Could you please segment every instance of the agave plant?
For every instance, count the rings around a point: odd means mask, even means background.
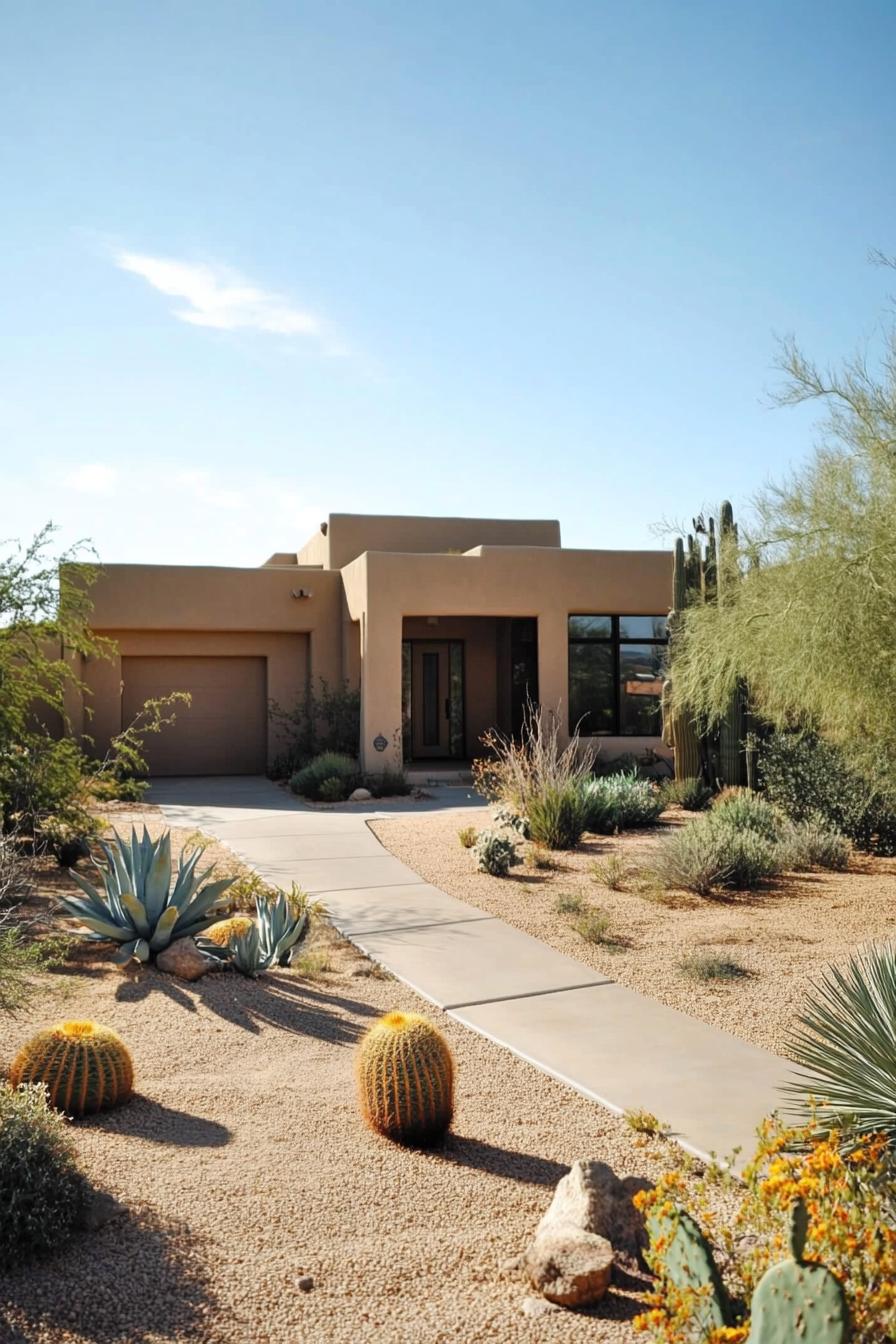
[[[311,902],[306,894],[293,884],[289,893],[279,891],[274,898],[255,896],[256,919],[248,929],[233,934],[224,948],[211,944],[209,940],[199,940],[199,947],[211,956],[228,960],[241,974],[254,978],[274,965],[288,965],[293,948],[307,935],[311,915],[320,908]]]
[[[173,886],[170,831],[153,841],[145,827],[140,840],[133,828],[129,842],[113,831],[114,843],[99,842],[106,864],[94,863],[102,879],[102,891],[72,869],[69,874],[85,895],[61,897],[63,912],[80,920],[85,927],[84,938],[94,941],[115,941],[121,945],[112,959],[122,965],[134,957],[144,963],[174,940],[199,933],[215,921],[232,877],[208,881],[215,865],[197,873],[201,849],[181,855]]]
[[[839,1130],[845,1150],[857,1147],[862,1136],[882,1134],[896,1146],[896,941],[875,943],[852,955],[844,970],[831,966],[814,988],[805,1011],[798,1017],[799,1027],[788,1041],[788,1053],[801,1069],[796,1080],[786,1086],[802,1113],[810,1113],[825,1130]]]

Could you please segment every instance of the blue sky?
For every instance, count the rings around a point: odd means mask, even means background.
[[[827,3],[524,2],[302,3],[48,0],[44,5],[3,6],[0,366],[0,536],[21,536],[53,517],[63,540],[90,535],[103,559],[258,564],[270,551],[294,549],[330,510],[559,517],[569,546],[659,545],[654,527],[729,495],[741,509],[763,480],[798,462],[813,442],[809,413],[767,409],[777,333],[795,332],[808,352],[830,361],[873,339],[885,312],[887,277],[866,262],[870,247],[895,252],[896,8],[888,0]]]

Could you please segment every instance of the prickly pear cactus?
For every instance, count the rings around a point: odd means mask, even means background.
[[[842,1286],[830,1271],[820,1264],[803,1262],[802,1258],[808,1222],[805,1206],[798,1200],[791,1211],[790,1230],[791,1258],[771,1267],[760,1280],[752,1299],[751,1326],[747,1344],[845,1344],[850,1334],[849,1312]]]
[[[657,1269],[679,1289],[693,1289],[704,1293],[699,1324],[702,1339],[711,1331],[730,1325],[732,1321],[731,1304],[713,1255],[712,1248],[697,1223],[684,1210],[677,1208],[670,1214],[652,1214],[647,1221],[647,1229]]]

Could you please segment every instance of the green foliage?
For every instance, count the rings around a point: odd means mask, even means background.
[[[699,777],[684,777],[684,778],[664,781],[660,791],[664,808],[675,804],[688,811],[703,811],[709,804],[713,796],[712,791]]]
[[[511,866],[518,865],[521,861],[515,842],[508,837],[496,832],[487,830],[480,833],[473,847],[473,852],[476,858],[478,870],[492,876],[501,877],[506,876]]]
[[[896,1050],[893,1033],[896,1022],[896,940],[873,944],[852,954],[843,969],[833,966],[809,989],[806,1006],[797,1018],[798,1025],[788,1041],[787,1052],[798,1066],[798,1076],[786,1090],[804,1116],[811,1111],[823,1131],[837,1130],[846,1149],[855,1148],[867,1134],[884,1134],[892,1146],[896,1143]]]
[[[749,831],[771,842],[777,841],[782,834],[784,819],[782,813],[767,800],[745,789],[735,791],[719,797],[707,819],[710,825],[717,827],[725,827],[738,831]]]
[[[739,546],[737,560],[742,576],[723,604],[688,607],[673,660],[674,698],[693,707],[705,721],[717,721],[740,683],[748,684],[757,714],[776,729],[809,728],[846,750],[868,780],[880,776],[888,792],[896,792],[896,661],[892,656],[892,634],[896,617],[896,528],[896,453],[896,327],[892,323],[884,334],[879,373],[860,356],[838,369],[820,370],[789,341],[783,345],[781,363],[787,381],[779,399],[784,404],[818,401],[826,411],[821,442],[811,459],[780,483],[768,486],[757,498],[750,530]]]
[[[587,908],[587,902],[581,897],[572,893],[561,893],[557,898],[554,907],[557,913],[565,915],[568,914],[582,914]]]
[[[318,786],[317,795],[320,801],[329,802],[338,802],[345,801],[347,797],[345,782],[341,777],[331,776],[323,780]]]
[[[215,865],[196,873],[202,850],[181,855],[173,886],[169,830],[154,842],[145,827],[140,840],[132,828],[130,842],[114,833],[114,843],[99,842],[106,864],[95,864],[103,883],[103,892],[72,869],[70,874],[84,895],[60,897],[62,912],[78,919],[84,927],[82,936],[91,941],[114,941],[120,945],[113,959],[121,965],[133,958],[144,962],[178,938],[194,935],[209,927],[227,903],[225,893],[232,884],[233,877],[208,882]]]
[[[751,1301],[751,1325],[748,1344],[828,1344],[846,1344],[850,1334],[849,1312],[843,1288],[833,1273],[821,1264],[807,1263],[802,1259],[809,1219],[802,1200],[795,1203],[791,1211],[789,1229],[791,1258],[770,1267],[757,1285]]]
[[[602,944],[613,941],[610,936],[611,923],[609,917],[603,912],[593,907],[588,907],[572,922],[572,929],[586,942],[592,944]]]
[[[776,841],[768,838],[758,830],[745,826],[739,828],[714,810],[664,837],[659,846],[652,870],[663,886],[669,889],[689,890],[704,896],[719,888],[749,890],[781,872],[782,860]],[[758,820],[760,813],[751,811],[749,819]]]
[[[412,786],[403,769],[392,767],[386,767],[381,771],[364,774],[363,785],[368,788],[375,799],[402,796],[410,794]]]
[[[731,958],[708,952],[703,953],[691,952],[682,957],[679,962],[679,967],[689,978],[700,981],[731,981],[746,978],[750,974],[742,964]]]
[[[789,824],[784,831],[779,846],[779,857],[783,871],[803,872],[816,868],[844,871],[849,865],[852,849],[849,841],[837,831],[827,827],[823,821],[816,818],[796,824]]]
[[[3,829],[15,829],[35,837],[39,847],[45,847],[59,833],[89,832],[93,827],[84,805],[83,775],[85,763],[82,753],[71,738],[56,739],[45,733],[22,729],[16,739],[0,750],[0,797],[3,809]]]
[[[458,838],[462,847],[467,849],[472,848],[476,841],[478,833],[475,827],[471,826],[465,826],[458,831]]]
[[[145,737],[159,733],[176,722],[176,706],[182,705],[189,709],[192,696],[186,692],[173,692],[165,696],[147,700],[132,721],[122,731],[111,738],[104,760],[89,766],[89,787],[94,796],[104,799],[116,799],[126,801],[139,801],[145,794],[148,784],[142,777],[148,773],[148,763],[145,756]]]
[[[275,778],[286,778],[294,775],[317,756],[330,753],[352,758],[358,756],[360,741],[360,689],[353,687],[347,680],[333,687],[324,678],[320,678],[318,693],[310,683],[303,701],[286,711],[276,702],[271,701],[270,717],[284,745],[274,764],[272,773]]]
[[[50,1253],[65,1242],[85,1216],[88,1193],[87,1183],[78,1168],[64,1118],[48,1108],[43,1086],[27,1086],[17,1090],[0,1083],[0,1268],[5,1269],[30,1258]]]
[[[606,861],[593,863],[590,868],[591,875],[595,881],[613,891],[624,891],[629,875],[629,870],[622,856],[618,854],[612,854]]]
[[[869,778],[851,764],[841,749],[811,733],[776,733],[761,745],[758,763],[760,785],[764,796],[796,822],[818,822],[848,838],[859,848],[890,854],[896,849],[896,813],[890,800],[874,780]]]
[[[650,781],[640,778],[633,772],[610,774],[590,779],[583,785],[581,793],[585,814],[585,829],[596,834],[610,834],[623,830],[648,827],[656,823],[663,809],[664,801],[660,790]]]
[[[557,786],[547,786],[539,792],[530,795],[526,816],[529,837],[537,844],[553,850],[574,848],[584,833],[586,812],[580,787],[573,783]]]
[[[228,961],[243,975],[254,978],[274,966],[289,966],[297,946],[307,936],[312,916],[319,913],[320,906],[311,900],[294,882],[289,892],[279,891],[272,894],[256,895],[255,920],[236,919],[223,947],[219,943],[200,936],[196,941],[199,948],[217,960]]]
[[[63,936],[35,938],[33,925],[28,921],[20,920],[8,909],[0,912],[0,1011],[13,1015],[26,1005],[37,992],[36,976],[41,972],[61,965],[65,960],[71,942]]]
[[[289,783],[293,793],[314,801],[322,800],[322,787],[327,784],[331,801],[337,801],[334,784],[328,781],[340,781],[340,797],[344,799],[363,783],[362,773],[356,759],[333,752],[327,752],[318,756],[292,776]]]

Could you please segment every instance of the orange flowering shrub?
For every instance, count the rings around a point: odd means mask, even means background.
[[[659,1279],[656,1291],[649,1296],[648,1309],[634,1320],[635,1329],[661,1344],[742,1344],[749,1332],[749,1310],[753,1291],[767,1268],[788,1256],[787,1218],[795,1199],[803,1199],[810,1219],[803,1259],[824,1264],[842,1283],[851,1314],[854,1344],[876,1344],[896,1338],[896,1196],[891,1153],[883,1136],[868,1136],[853,1153],[841,1153],[836,1131],[819,1140],[813,1123],[801,1130],[785,1129],[773,1118],[763,1123],[757,1154],[744,1173],[744,1182],[714,1166],[696,1184],[680,1171],[667,1173],[653,1190],[636,1196],[635,1203],[646,1214],[669,1214],[681,1206],[697,1220],[710,1243],[733,1305],[734,1325],[713,1329],[704,1326],[706,1290],[678,1287],[662,1276],[662,1242],[652,1246],[648,1258]],[[718,1205],[731,1206],[731,1217],[720,1217]]]

